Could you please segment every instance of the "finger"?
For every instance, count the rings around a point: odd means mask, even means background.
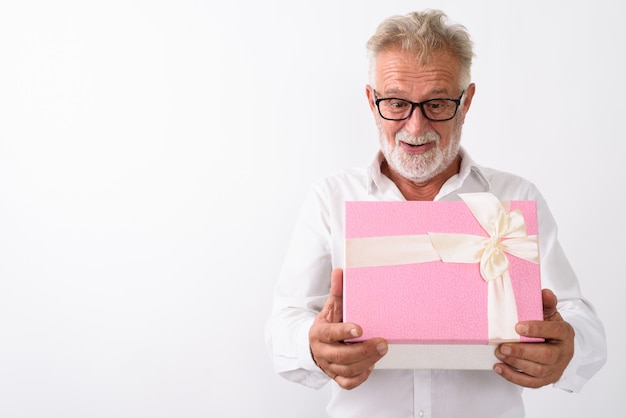
[[[309,332],[309,340],[311,345],[315,344],[319,342],[329,344],[339,343],[351,339],[360,337],[362,334],[362,329],[358,325],[350,323],[338,323],[334,324],[321,321],[315,321]]]
[[[380,356],[375,356],[362,359],[356,362],[350,364],[346,364],[330,363],[325,366],[324,369],[327,374],[332,377],[340,376],[346,378],[353,378],[357,377],[361,375],[374,366],[379,357]]]
[[[319,344],[315,349],[315,358],[322,366],[333,367],[333,373],[347,376],[359,374],[365,369],[373,364],[381,358],[388,350],[387,342],[383,339],[377,338],[358,343],[350,344]],[[352,367],[354,370],[347,370]]]
[[[388,349],[387,342],[383,339],[376,338],[360,343],[320,347],[318,361],[322,369],[331,377],[340,376],[346,378],[355,378],[362,376],[370,370],[378,360],[384,356]]]
[[[554,373],[555,365],[558,358],[558,348],[545,344],[516,344],[514,345],[503,345],[496,350],[496,356],[502,361],[511,367],[515,370],[520,371],[530,376],[537,377],[546,377]]]
[[[363,369],[368,367],[380,359],[388,351],[388,343],[383,339],[379,338],[375,338],[360,343],[348,344],[341,344],[330,346],[321,347],[320,354],[328,363],[347,368],[353,367],[358,370],[352,370],[352,371],[336,369],[335,372],[346,376],[360,373]],[[365,363],[369,363],[364,367]]]
[[[363,383],[368,378],[372,371],[373,371],[374,367],[372,366],[359,375],[351,377],[346,377],[338,375],[332,379],[343,388],[349,390],[353,389]]]
[[[522,371],[503,363],[499,363],[494,366],[494,371],[499,374],[508,381],[517,385],[530,388],[540,388],[552,382],[552,380],[546,377],[538,377],[532,376]]]
[[[526,370],[528,362],[540,365],[550,365],[555,363],[558,358],[560,347],[554,344],[544,343],[517,343],[513,344],[502,344],[496,351],[496,355],[499,359],[516,368]]]
[[[574,337],[574,331],[570,324],[564,321],[563,320],[558,312],[548,321],[527,321],[521,322],[516,325],[516,332],[522,336],[534,338],[542,338],[548,341],[556,342],[569,340]]]

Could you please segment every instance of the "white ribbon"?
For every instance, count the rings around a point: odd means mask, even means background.
[[[488,233],[489,237],[460,234],[448,234],[432,233],[428,234],[438,254],[443,262],[472,263],[480,263],[480,273],[484,280],[488,282],[488,318],[489,339],[493,341],[520,339],[514,328],[518,318],[516,303],[510,276],[508,271],[509,261],[505,252],[530,262],[539,263],[537,236],[528,236],[523,216],[519,210],[510,211],[510,206],[501,202],[491,193],[474,193],[460,195],[483,229]]]
[[[445,233],[429,233],[425,235],[397,236],[350,239],[346,240],[346,268],[365,267],[417,263],[440,260],[455,263],[480,263],[480,274],[488,284],[488,320],[489,338],[491,342],[519,340],[519,336],[514,329],[518,319],[516,303],[510,276],[508,271],[509,261],[505,252],[530,262],[539,263],[539,256],[537,236],[528,236],[523,216],[519,210],[510,211],[509,203],[500,202],[494,195],[487,193],[459,194],[489,237],[465,234]]]

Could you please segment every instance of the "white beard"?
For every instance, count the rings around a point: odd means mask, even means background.
[[[433,178],[447,169],[456,158],[459,152],[462,127],[462,118],[456,118],[449,144],[444,150],[439,149],[440,137],[434,130],[415,138],[402,128],[395,136],[395,146],[390,143],[383,129],[381,119],[377,118],[376,122],[379,130],[379,139],[382,152],[390,168],[405,178],[417,183],[423,183]],[[435,147],[423,154],[408,154],[400,146],[400,141],[415,145],[423,144],[435,141]]]

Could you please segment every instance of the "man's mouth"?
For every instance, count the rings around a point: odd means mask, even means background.
[[[436,141],[431,141],[423,143],[414,144],[408,142],[400,141],[400,145],[404,148],[412,148],[414,149],[429,148],[435,145]]]
[[[411,144],[400,140],[399,145],[401,149],[408,153],[417,154],[422,154],[427,152],[431,150],[436,145],[436,141],[432,141],[424,143],[418,144]]]

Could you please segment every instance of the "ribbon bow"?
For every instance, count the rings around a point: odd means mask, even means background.
[[[488,233],[490,237],[484,237],[465,234],[443,233],[429,233],[430,240],[443,262],[471,263],[480,262],[480,272],[485,281],[494,281],[508,270],[509,262],[505,252],[530,262],[539,263],[539,255],[537,243],[537,236],[528,236],[523,216],[519,210],[510,211],[508,202],[503,203],[490,193],[459,194],[483,229]]]

